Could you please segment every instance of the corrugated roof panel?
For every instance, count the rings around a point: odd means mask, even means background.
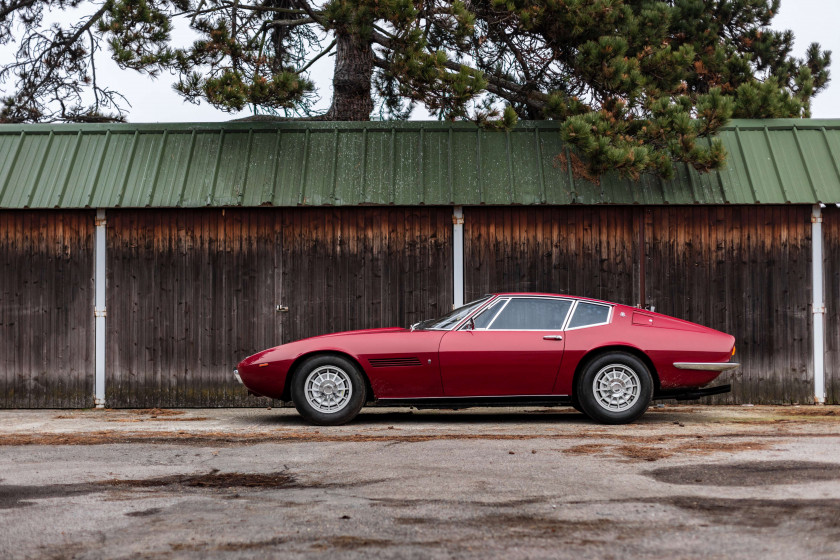
[[[75,134],[56,133],[53,137],[50,149],[44,156],[43,171],[38,182],[37,188],[30,192],[30,207],[39,208],[49,208],[55,206],[60,195],[66,175],[65,170],[70,167],[75,148],[79,141],[79,136]],[[3,139],[0,135],[0,151],[3,147]],[[0,168],[4,165],[0,161]]]
[[[339,132],[338,137],[338,145],[336,153],[333,134],[312,134],[315,148],[306,159],[308,163],[307,170],[307,184],[311,184],[316,180],[322,181],[327,187],[324,192],[329,193],[332,188],[332,184],[327,182],[331,176],[330,169],[333,163],[333,156],[337,154],[336,160],[335,200],[326,200],[319,203],[332,203],[342,205],[355,205],[367,203],[362,179],[363,167],[366,160],[366,146],[362,134]],[[314,197],[317,193],[307,191],[306,204],[316,204]]]
[[[477,173],[479,157],[477,150],[478,142],[478,136],[474,130],[469,130],[450,128],[451,134],[453,139],[451,151],[452,181],[452,199],[450,203],[457,204],[457,200],[466,199],[480,201],[482,197],[482,185]]]
[[[417,131],[403,131],[398,129],[395,135],[395,143],[394,164],[396,176],[394,190],[393,202],[397,205],[415,205],[421,203],[423,190],[421,185],[422,175],[419,163],[420,147],[420,137]]]
[[[367,146],[365,150],[364,174],[362,181],[365,186],[366,202],[373,204],[389,204],[391,200],[392,171],[391,166],[391,134],[376,133],[367,135]]]
[[[387,123],[245,123],[114,125],[0,125],[0,207],[164,207],[356,204],[637,204],[804,203],[840,201],[840,121],[792,120],[735,121],[719,135],[730,153],[725,170],[703,175],[684,165],[677,165],[675,180],[663,181],[648,175],[633,183],[613,173],[604,175],[597,184],[583,179],[554,122],[523,122],[510,132],[483,130],[469,123],[417,122]]]
[[[510,156],[512,171],[514,198],[517,203],[529,205],[542,203],[544,199],[545,182],[541,174],[541,165],[537,143],[538,139],[532,130],[514,130],[509,136],[511,145]]]
[[[547,204],[554,204],[563,205],[577,202],[575,193],[576,181],[572,181],[572,169],[568,165],[564,166],[559,157],[565,150],[559,134],[556,130],[539,130],[540,139],[539,150],[542,161],[542,172],[545,183],[545,200]]]
[[[199,207],[211,205],[213,201],[213,192],[216,181],[221,155],[221,147],[224,140],[224,132],[220,133],[200,131],[196,134],[194,147],[191,159],[187,162],[188,170],[181,199],[181,205],[185,207]]]
[[[27,207],[37,188],[41,172],[45,163],[45,155],[52,142],[52,134],[30,134],[25,137],[14,160],[15,164],[6,180],[5,195],[10,201],[10,205],[14,207]]]
[[[106,131],[97,131],[90,134],[82,134],[77,153],[72,166],[67,169],[68,175],[59,200],[57,206],[65,208],[83,208],[89,206],[90,197],[103,162],[107,147],[111,135]],[[113,200],[109,207],[114,205]]]
[[[778,177],[774,171],[773,159],[766,141],[763,130],[740,130],[736,132],[740,137],[745,167],[749,172],[749,179],[758,202],[765,203],[769,201],[788,201]],[[793,154],[784,153],[779,155],[786,160],[785,165],[793,163]]]
[[[727,203],[736,204],[750,204],[755,203],[756,199],[748,169],[746,168],[742,148],[743,144],[736,129],[730,133],[721,135],[722,142],[728,153],[725,167],[717,172],[720,176],[722,181],[724,197]]]
[[[837,197],[837,190],[836,186],[840,180],[840,171],[835,164],[836,160],[826,140],[825,130],[801,130],[796,134],[802,149],[802,160],[813,190],[805,185],[791,184],[794,190],[792,202],[807,202],[813,200],[815,195],[817,199],[829,202],[833,201],[832,196]]]
[[[212,206],[236,206],[241,205],[244,195],[246,175],[252,145],[253,135],[252,131],[236,131],[225,134],[221,151],[221,155],[213,195]]]
[[[273,194],[275,178],[279,159],[279,146],[280,134],[274,131],[255,131],[251,140],[250,152],[246,170],[247,176],[244,182],[244,195],[241,202],[243,206],[258,206],[271,202]]]
[[[301,130],[294,130],[286,131],[277,131],[280,135],[276,177],[274,185],[275,190],[272,201],[275,206],[297,206],[300,199],[300,181],[304,160],[305,131]]]
[[[512,196],[512,178],[509,164],[507,134],[483,130],[478,133],[481,152],[480,168],[477,173],[482,183],[482,203],[496,205],[513,203]]]
[[[452,188],[449,178],[450,158],[449,129],[433,129],[424,131],[423,137],[423,198],[424,204],[435,205],[443,205],[450,204],[452,199],[450,195]]]
[[[166,131],[166,134],[160,136],[160,142],[156,148],[160,151],[155,157],[157,161],[154,165],[155,178],[153,180],[154,190],[149,205],[154,207],[163,206],[180,206],[185,180],[189,167],[195,134],[189,131],[180,131],[172,132]],[[150,153],[154,153],[153,149]]]

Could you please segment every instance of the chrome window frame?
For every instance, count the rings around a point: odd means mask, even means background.
[[[487,305],[483,306],[467,317],[452,330],[462,330],[462,327],[473,317],[480,313],[494,301],[501,299],[507,300],[497,312],[487,327],[483,328],[469,329],[464,329],[467,331],[474,331],[515,332],[564,332],[569,321],[572,313],[576,307],[578,300],[572,297],[564,296],[555,296],[541,295],[537,296],[521,295],[498,295],[488,301]],[[560,329],[491,329],[492,325],[498,318],[501,313],[513,299],[534,299],[557,300],[571,301],[571,305]]]
[[[615,306],[610,304],[585,300],[576,300],[574,305],[570,312],[564,325],[564,331],[577,330],[611,324],[613,317]],[[569,326],[578,306],[581,303],[605,307],[608,307],[608,313],[606,321],[598,323],[589,324],[576,327],[571,327]]]

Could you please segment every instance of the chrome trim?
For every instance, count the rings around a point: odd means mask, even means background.
[[[234,369],[233,372],[234,377],[238,383],[244,385],[244,384],[238,371],[238,369]]]
[[[740,366],[740,363],[730,362],[719,363],[687,362],[676,362],[672,364],[676,369],[680,369],[710,371],[725,371],[734,369]]]
[[[492,329],[491,327],[509,303],[514,299],[537,299],[560,300],[571,301],[571,305],[562,325],[565,327],[569,320],[572,312],[576,305],[578,300],[568,296],[547,296],[541,295],[537,296],[519,295],[510,296],[505,295],[499,296],[490,301],[507,300],[496,313],[492,321],[485,328],[467,329],[472,331],[515,332],[563,332],[565,328],[555,329]],[[475,317],[490,305],[488,302],[488,306],[485,306],[469,317]],[[469,321],[468,317],[454,330],[461,330],[462,325]]]

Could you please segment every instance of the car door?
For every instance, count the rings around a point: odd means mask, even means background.
[[[572,303],[571,299],[548,297],[502,297],[474,318],[474,328],[469,322],[459,329],[447,333],[442,337],[439,354],[444,395],[453,397],[490,396],[546,395],[551,394],[563,355],[564,345],[562,329]]]

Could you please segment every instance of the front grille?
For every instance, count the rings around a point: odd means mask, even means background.
[[[415,357],[402,357],[398,358],[374,358],[368,360],[372,367],[393,367],[416,366],[420,366],[421,362],[419,358]]]

